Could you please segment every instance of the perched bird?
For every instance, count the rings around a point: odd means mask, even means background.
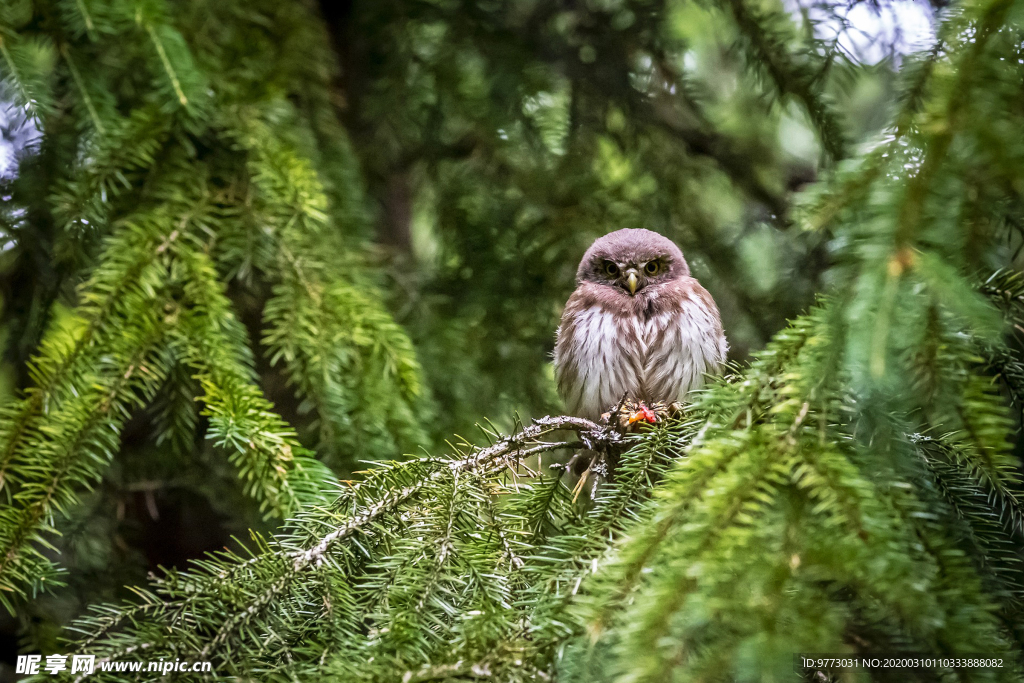
[[[687,393],[703,384],[705,373],[717,373],[726,359],[727,345],[716,304],[709,293],[694,279],[680,249],[666,237],[645,229],[621,229],[597,239],[584,255],[577,272],[577,288],[567,302],[558,328],[554,359],[558,390],[570,414],[596,421],[625,397],[649,413],[646,407],[659,402],[668,404],[685,399]]]

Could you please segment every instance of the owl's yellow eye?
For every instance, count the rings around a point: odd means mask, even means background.
[[[613,277],[619,275],[619,267],[615,263],[610,261],[606,261],[604,267],[605,273],[609,276]]]
[[[655,275],[659,272],[660,268],[660,263],[657,261],[651,261],[646,264],[644,268],[646,275]]]

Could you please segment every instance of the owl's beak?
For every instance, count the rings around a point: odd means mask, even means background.
[[[627,271],[628,275],[626,279],[626,283],[628,287],[631,294],[635,294],[638,284],[638,280],[637,273],[635,269],[630,269]]]

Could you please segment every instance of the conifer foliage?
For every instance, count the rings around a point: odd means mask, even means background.
[[[460,405],[457,390],[438,385],[439,365],[421,372],[412,341],[396,321],[365,251],[366,219],[355,155],[331,107],[333,53],[320,16],[303,4],[138,0],[55,0],[6,4],[0,17],[0,53],[5,91],[38,121],[42,141],[13,186],[4,229],[16,238],[46,225],[73,306],[56,305],[30,365],[28,390],[4,407],[0,433],[0,600],[13,608],[57,581],[59,522],[121,457],[119,435],[134,414],[152,415],[156,446],[197,467],[200,436],[231,466],[238,488],[284,526],[135,587],[131,600],[96,605],[73,625],[67,648],[110,660],[211,660],[217,677],[290,681],[794,681],[794,653],[875,653],[998,658],[1004,666],[899,670],[899,680],[1019,681],[1024,663],[1024,485],[1015,446],[1024,396],[1024,363],[1017,334],[1024,326],[1024,280],[1015,268],[1022,223],[1024,27],[1020,0],[974,0],[943,10],[935,47],[905,60],[893,119],[882,138],[856,156],[827,93],[836,45],[805,36],[781,10],[739,0],[701,6],[727,24],[761,107],[800,105],[823,153],[819,182],[790,198],[738,161],[744,140],[714,129],[710,118],[665,116],[666,102],[700,105],[666,28],[690,3],[602,2],[582,11],[557,3],[410,2],[424,17],[488,28],[476,66],[505,73],[489,59],[515,42],[564,67],[569,85],[530,104],[502,134],[521,137],[522,148],[503,156],[478,139],[468,161],[514,186],[496,207],[540,201],[523,174],[578,170],[584,187],[619,163],[608,141],[562,135],[612,73],[594,47],[632,49],[627,94],[609,89],[605,121],[621,133],[623,112],[676,140],[687,163],[715,166],[701,178],[778,212],[776,228],[829,253],[828,288],[753,359],[713,383],[680,416],[630,434],[573,417],[543,417],[485,433],[486,445],[456,439],[438,456],[385,459],[428,439],[427,414]],[[434,160],[425,173],[454,266],[476,220],[498,210],[463,188],[470,167]],[[259,382],[269,366],[289,383],[312,434],[299,434],[272,406]],[[582,447],[624,451],[610,477],[591,470],[575,481],[560,452]],[[624,176],[688,194],[664,168],[638,177]],[[354,482],[336,476],[355,459],[380,459]],[[470,333],[472,320],[456,304],[452,329]],[[859,672],[854,680],[892,680],[893,672]],[[430,359],[447,335],[421,340]],[[637,159],[658,159],[650,144],[638,142]],[[105,672],[97,680],[135,680],[132,674]]]
[[[52,247],[60,260],[97,264],[77,287],[77,305],[54,319],[30,365],[31,385],[24,397],[4,407],[0,543],[0,601],[41,588],[53,580],[48,550],[54,523],[75,502],[77,492],[98,482],[119,448],[118,434],[133,411],[159,401],[163,407],[157,442],[189,443],[201,418],[205,436],[234,467],[239,484],[269,516],[292,515],[335,479],[266,400],[254,374],[253,342],[226,290],[226,278],[273,291],[263,311],[264,345],[271,363],[280,364],[319,419],[325,452],[360,443],[368,455],[399,454],[398,443],[410,446],[421,433],[412,407],[419,392],[419,369],[408,338],[390,317],[362,265],[362,246],[348,243],[334,221],[352,208],[332,204],[308,154],[316,130],[288,99],[290,88],[323,88],[327,72],[311,74],[283,61],[268,73],[254,41],[249,54],[223,54],[217,20],[190,46],[175,26],[164,2],[73,2],[5,4],[2,39],[6,93],[29,111],[43,131],[36,164],[54,163],[42,207],[56,232]],[[308,15],[295,22],[306,31],[288,49],[324,54],[323,38]],[[32,214],[10,211],[8,229],[14,235],[34,228]],[[232,29],[252,29],[241,20]]]

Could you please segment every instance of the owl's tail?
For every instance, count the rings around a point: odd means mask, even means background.
[[[572,473],[577,476],[581,476],[590,468],[592,464],[599,456],[599,452],[589,449],[583,449],[574,453],[572,464]]]
[[[589,471],[609,479],[613,476],[623,450],[613,447],[603,451],[597,451],[589,449],[581,449],[575,453],[570,463],[573,474],[580,476]]]

